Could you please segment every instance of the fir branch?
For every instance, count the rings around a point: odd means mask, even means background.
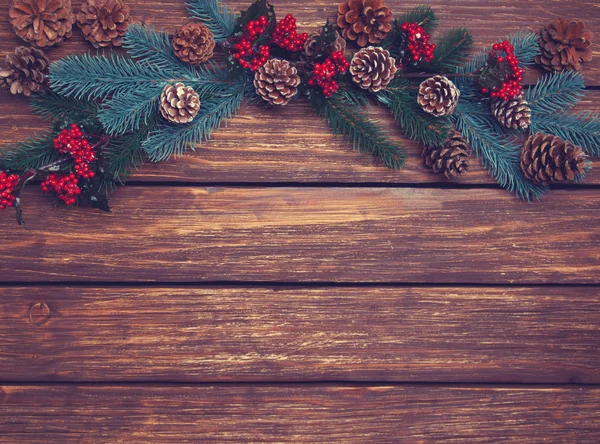
[[[190,0],[186,5],[188,13],[192,18],[202,21],[213,33],[217,42],[225,41],[233,34],[236,21],[236,16],[233,10],[224,6],[220,0]]]
[[[589,155],[596,156],[600,156],[600,115],[596,113],[586,112],[582,112],[575,114],[538,114],[533,117],[529,132],[533,134],[540,132],[557,136],[574,144],[582,147]]]
[[[164,125],[151,132],[149,136],[143,143],[143,147],[150,160],[156,162],[168,160],[172,156],[180,156],[190,147],[193,151],[196,146],[209,139],[213,131],[220,126],[223,121],[232,117],[240,107],[244,96],[244,84],[239,84],[236,92],[227,97],[213,98],[203,101],[200,113],[192,123],[185,125]]]
[[[5,168],[16,172],[23,173],[30,170],[36,170],[57,162],[61,160],[64,155],[54,148],[53,137],[52,133],[48,132],[31,137],[27,140],[7,147],[2,149],[2,162]]]
[[[349,103],[353,106],[358,107],[370,107],[369,94],[366,90],[346,86],[341,88],[337,93],[340,98]]]
[[[503,188],[515,193],[518,197],[526,201],[539,200],[548,188],[533,183],[527,180],[522,173],[520,167],[520,154],[521,148],[507,139],[506,134],[496,129],[493,119],[489,117],[487,108],[484,103],[461,101],[453,115],[457,128],[463,135],[482,162],[483,166],[487,169]]]
[[[380,161],[390,169],[401,170],[407,157],[402,147],[393,143],[374,122],[360,114],[358,109],[345,100],[336,98],[326,100],[312,101],[313,107],[318,114],[326,120],[335,135],[340,135],[348,142],[352,144],[353,149],[361,153],[369,154],[376,160]]]
[[[424,28],[427,33],[432,34],[439,24],[439,19],[432,8],[427,5],[420,5],[412,10],[406,12],[396,19],[396,22],[400,25],[406,22],[413,23],[418,23]]]
[[[105,106],[99,113],[99,119],[106,133],[110,135],[117,135],[139,130],[142,126],[147,124],[154,114],[155,109],[158,107],[159,98],[163,89],[163,85],[157,84],[155,88],[151,88],[137,92],[135,89],[113,97],[105,102]]]
[[[433,62],[425,65],[424,68],[430,71],[437,72],[456,72],[459,67],[463,64],[468,57],[473,47],[473,37],[466,28],[455,28],[447,32],[440,40],[435,50]]]
[[[74,116],[79,116],[87,118],[95,118],[99,110],[98,106],[95,102],[66,97],[62,96],[50,91],[43,94],[38,94],[31,97],[30,104],[33,112],[48,120],[55,121],[71,118]]]
[[[525,95],[525,99],[529,104],[533,115],[540,114],[549,114],[562,113],[566,112],[579,103],[584,94],[585,84],[583,74],[573,71],[564,71],[557,74],[548,74],[538,81],[534,87],[528,89]]]

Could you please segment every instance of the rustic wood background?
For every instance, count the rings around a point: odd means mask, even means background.
[[[599,442],[600,416],[600,173],[594,170],[584,186],[558,186],[539,203],[525,204],[499,188],[475,161],[471,173],[456,184],[431,174],[420,165],[420,147],[407,142],[411,157],[401,174],[371,165],[331,136],[325,125],[302,104],[274,112],[246,106],[234,120],[195,152],[165,164],[144,166],[128,187],[115,193],[112,214],[52,208],[41,192],[31,187],[24,195],[29,232],[17,227],[10,212],[0,215],[0,443],[188,442],[438,442]],[[535,0],[508,1],[430,0],[441,17],[441,30],[466,24],[483,46],[525,26],[535,31],[554,16],[583,17],[600,38],[600,3],[591,1]],[[44,124],[30,114],[26,99],[0,92],[0,133],[3,143],[19,140]],[[171,31],[186,21],[184,1],[128,1],[137,18]],[[273,1],[280,14],[294,13],[302,30],[311,30],[336,12],[335,1]],[[579,110],[600,111],[600,53],[585,69],[589,91]],[[10,0],[0,0],[0,57],[21,43],[13,34],[6,13]],[[78,34],[47,54],[52,60],[89,49]],[[418,5],[413,1],[387,0],[396,12]],[[393,121],[379,109],[372,114],[394,129]],[[235,0],[228,3],[239,10],[247,2]],[[541,72],[534,71],[526,77],[532,82]]]

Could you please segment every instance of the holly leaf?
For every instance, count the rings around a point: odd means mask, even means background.
[[[246,11],[242,11],[239,18],[237,19],[235,28],[234,29],[234,34],[239,34],[243,33],[244,28],[250,21],[257,20],[262,16],[266,16],[269,26],[265,35],[270,35],[276,26],[276,19],[274,7],[266,0],[256,0]]]

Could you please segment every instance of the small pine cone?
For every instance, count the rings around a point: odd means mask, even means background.
[[[184,62],[194,65],[198,65],[207,61],[213,57],[213,52],[216,45],[212,31],[205,25],[201,23],[195,23],[191,22],[178,29],[173,36],[172,45],[177,57]]]
[[[338,5],[338,18],[337,23],[342,32],[342,37],[351,41],[356,41],[359,47],[365,47],[370,44],[378,44],[385,38],[392,28],[392,14],[388,7],[384,5],[384,0],[345,0]]]
[[[371,47],[360,49],[354,56],[349,68],[353,81],[358,84],[361,88],[374,92],[378,92],[386,88],[389,83],[393,80],[397,70],[394,58],[390,56],[390,52],[379,47]]]
[[[442,147],[425,147],[423,153],[424,162],[427,167],[432,169],[436,173],[444,173],[449,179],[466,174],[469,166],[469,150],[467,142],[458,131],[454,130]]]
[[[333,44],[330,48],[323,48],[317,38],[321,36],[323,29],[319,27],[316,31],[310,34],[305,44],[304,50],[304,54],[306,58],[311,59],[321,54],[328,56],[335,52],[345,52],[347,44],[345,39],[336,32],[337,36]]]
[[[200,99],[198,94],[191,87],[187,87],[182,83],[177,83],[174,85],[167,85],[162,92],[160,99],[160,109],[162,116],[170,122],[178,124],[191,122],[195,118],[199,111],[200,107]]]
[[[562,18],[553,21],[541,30],[539,42],[542,54],[535,57],[535,62],[547,70],[553,72],[559,72],[565,69],[579,71],[583,69],[582,62],[588,62],[592,60],[592,52],[591,48],[593,35],[592,32],[584,31],[584,22],[580,20],[570,20]]]
[[[14,53],[6,55],[6,64],[7,68],[0,70],[0,87],[9,87],[12,94],[22,94],[29,97],[33,93],[39,92],[48,83],[46,77],[49,71],[49,61],[41,50],[29,47],[17,47]]]
[[[254,84],[257,94],[272,105],[286,105],[298,92],[298,87],[301,81],[296,68],[289,62],[285,60],[275,59],[271,59],[263,66],[258,69],[255,75]]]
[[[512,99],[504,100],[497,98],[492,101],[492,112],[495,118],[504,126],[510,129],[528,129],[531,123],[531,110],[527,101],[520,96]]]
[[[521,156],[521,168],[526,178],[536,183],[547,185],[553,182],[574,181],[579,177],[584,174],[588,164],[588,159],[581,147],[575,145],[556,136],[538,133],[528,138],[522,149]]]
[[[432,114],[435,117],[442,117],[452,114],[458,103],[460,92],[451,80],[441,75],[437,75],[422,82],[419,89],[418,102],[425,112]]]
[[[123,38],[129,25],[133,20],[130,14],[130,8],[121,0],[88,0],[83,3],[77,16],[77,21],[81,30],[83,37],[91,43],[95,48],[108,47],[115,47],[122,46],[123,42]]]
[[[53,46],[72,36],[72,27],[76,20],[72,10],[71,0],[14,0],[9,12],[10,21],[16,34],[25,41],[39,48],[44,48]]]

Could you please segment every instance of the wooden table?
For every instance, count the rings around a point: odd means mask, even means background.
[[[423,169],[418,145],[408,143],[411,157],[401,174],[377,167],[347,149],[303,103],[273,112],[245,106],[231,124],[194,153],[172,162],[142,167],[129,186],[114,194],[113,214],[51,208],[48,198],[32,187],[24,195],[29,231],[17,228],[11,213],[0,214],[0,443],[44,443],[264,441],[269,442],[421,442],[430,441],[599,442],[600,429],[600,171],[592,172],[584,186],[557,187],[539,203],[525,204],[499,188],[477,163],[457,185]],[[441,30],[466,24],[482,47],[526,25],[535,30],[557,15],[584,18],[600,40],[600,3],[585,0],[453,1],[430,1],[441,17]],[[18,141],[43,125],[29,113],[27,100],[0,94],[0,134],[4,142]],[[171,31],[186,21],[183,1],[129,1],[136,16]],[[313,29],[336,10],[336,2],[276,0],[278,13],[294,13],[304,31]],[[600,41],[585,72],[590,90],[579,109],[600,111]],[[1,0],[0,45],[2,56],[18,45],[5,13],[9,0]],[[89,49],[77,35],[48,53],[52,60]],[[389,0],[397,13],[418,2]],[[373,117],[394,125],[383,111],[373,110]],[[229,4],[239,10],[246,2],[236,0]]]

